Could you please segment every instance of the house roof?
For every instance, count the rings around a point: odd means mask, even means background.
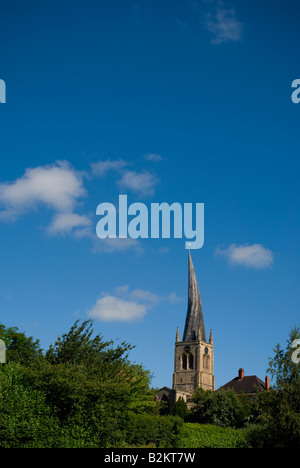
[[[169,392],[174,391],[172,389],[166,386],[165,386],[161,388],[157,391],[160,392],[165,391]]]
[[[242,378],[236,377],[221,387],[222,388],[226,390],[227,389],[231,389],[235,392],[240,394],[241,393],[257,393],[257,392],[266,390],[265,383],[255,375],[250,375],[252,376],[245,376]]]

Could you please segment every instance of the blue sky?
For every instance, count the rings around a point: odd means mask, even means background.
[[[129,202],[205,203],[205,243],[201,249],[192,251],[203,307],[206,329],[214,331],[216,388],[232,379],[243,366],[246,375],[255,374],[264,379],[273,347],[279,342],[284,345],[290,330],[299,320],[299,150],[300,106],[291,102],[292,80],[300,78],[298,55],[300,7],[295,1],[142,0],[64,0],[40,1],[2,0],[0,4],[0,78],[6,82],[6,104],[0,104],[0,311],[0,321],[40,340],[44,350],[77,320],[95,316],[94,329],[108,339],[127,341],[137,346],[130,357],[153,371],[153,386],[172,386],[174,343],[177,325],[182,336],[187,305],[187,252],[184,239],[126,239],[103,241],[96,237],[96,206],[103,202],[117,203],[119,194],[127,194]]]

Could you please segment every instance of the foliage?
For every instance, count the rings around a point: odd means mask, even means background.
[[[246,447],[247,444],[243,430],[230,428],[223,428],[213,425],[205,425],[194,423],[184,423],[183,427],[180,434],[179,443],[179,448],[237,448]]]
[[[300,448],[300,364],[292,362],[292,355],[293,351],[292,344],[294,340],[300,337],[300,331],[299,327],[294,327],[289,334],[287,342],[286,349],[282,349],[278,343],[274,350],[275,355],[269,362],[270,367],[268,370],[272,376],[276,384],[275,388],[256,396],[253,407],[253,422],[256,424],[250,428],[248,436],[250,444],[254,447],[269,448]]]
[[[286,385],[284,389],[278,390],[271,390],[260,394],[255,398],[253,408],[253,421],[255,424],[250,427],[248,433],[248,439],[251,446],[261,448],[300,448],[300,387]]]
[[[160,416],[160,402],[155,401],[155,391],[150,388],[151,374],[140,365],[131,363],[128,356],[132,346],[124,342],[117,346],[111,341],[104,341],[100,335],[94,336],[91,320],[81,323],[77,322],[43,354],[39,347],[39,343],[21,333],[15,328],[7,328],[0,324],[0,338],[5,340],[8,346],[8,364],[0,366],[0,448],[91,448],[114,447],[164,447],[168,448],[221,447],[269,447],[299,448],[300,434],[300,402],[299,367],[291,365],[291,344],[299,330],[292,330],[286,351],[276,347],[274,358],[270,362],[270,370],[279,388],[257,394],[251,406],[231,391],[220,390],[212,392],[199,389],[194,393],[195,410],[188,416],[185,402],[180,398],[173,409],[173,416]],[[243,427],[249,419],[248,429],[236,429]],[[191,422],[186,424],[187,416]]]
[[[176,416],[176,415],[183,419],[184,420],[188,418],[190,413],[187,407],[186,403],[182,397],[179,397],[179,398],[175,404],[172,409],[172,415]]]
[[[191,415],[191,421],[203,424],[212,424],[223,427],[242,427],[250,415],[248,413],[249,409],[235,393],[230,389],[227,390],[221,389],[215,392],[208,390],[206,391],[199,387],[194,394],[193,399],[195,405]]]
[[[43,447],[46,442],[52,444],[57,434],[59,427],[58,420],[45,401],[45,395],[41,392],[24,386],[24,374],[22,366],[18,364],[9,364],[0,368],[0,448],[34,448]]]
[[[269,361],[269,367],[268,371],[275,380],[275,384],[276,388],[283,388],[286,384],[293,385],[300,385],[300,362],[298,363],[293,362],[292,355],[294,350],[292,346],[293,341],[300,338],[300,326],[296,326],[289,332],[289,337],[287,341],[287,345],[285,350],[281,348],[280,344],[277,344],[273,351],[276,354]]]
[[[26,364],[17,368],[10,364],[3,367],[1,374],[2,385],[0,415],[2,434],[7,446],[34,446],[53,447],[57,445],[61,447],[106,447],[118,444],[124,439],[124,429],[129,411],[140,412],[149,411],[156,406],[153,391],[149,389],[150,375],[141,365],[131,364],[128,358],[128,352],[132,347],[125,343],[113,348],[113,342],[104,342],[101,336],[92,337],[91,320],[81,323],[75,323],[68,333],[58,338],[55,344],[49,348],[45,356],[38,354],[35,359],[29,359]],[[32,432],[34,420],[37,425],[36,430],[39,434],[38,427],[48,429],[49,439],[42,436],[38,437]],[[40,402],[41,408],[35,405],[35,399]],[[51,435],[54,431],[50,428],[55,428],[55,438]]]
[[[140,447],[152,444],[156,447],[170,447],[176,447],[178,442],[179,433],[183,423],[182,419],[177,416],[163,416],[147,414],[138,414],[130,413],[125,430],[126,434],[126,440],[131,446]]]
[[[103,363],[113,365],[116,361],[125,363],[128,356],[128,352],[134,347],[124,342],[116,348],[112,348],[113,341],[104,341],[101,335],[93,336],[92,320],[86,320],[80,325],[78,319],[68,332],[61,337],[58,337],[54,345],[51,345],[49,349],[46,353],[46,358],[48,362],[55,365],[62,364],[83,364],[88,365],[96,363]]]
[[[17,362],[23,364],[27,363],[28,361],[33,360],[42,355],[42,352],[39,345],[39,340],[33,341],[33,337],[26,337],[24,333],[20,332],[17,327],[10,327],[8,328],[0,322],[0,339],[4,340],[6,347],[6,356],[7,362]]]

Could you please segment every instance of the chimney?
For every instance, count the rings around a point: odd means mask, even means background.
[[[270,380],[268,376],[266,376],[265,379],[265,389],[268,391],[270,388]]]
[[[238,377],[241,381],[244,377],[244,369],[240,368],[238,372]]]

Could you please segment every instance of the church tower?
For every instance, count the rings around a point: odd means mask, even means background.
[[[176,400],[182,395],[186,401],[187,396],[192,394],[199,386],[205,390],[214,390],[215,386],[214,379],[214,352],[212,330],[210,333],[209,340],[207,341],[203,314],[201,300],[197,281],[190,252],[189,251],[188,262],[188,305],[184,331],[182,341],[180,341],[179,329],[177,328],[175,347],[174,374],[173,375],[173,389],[176,393]]]

